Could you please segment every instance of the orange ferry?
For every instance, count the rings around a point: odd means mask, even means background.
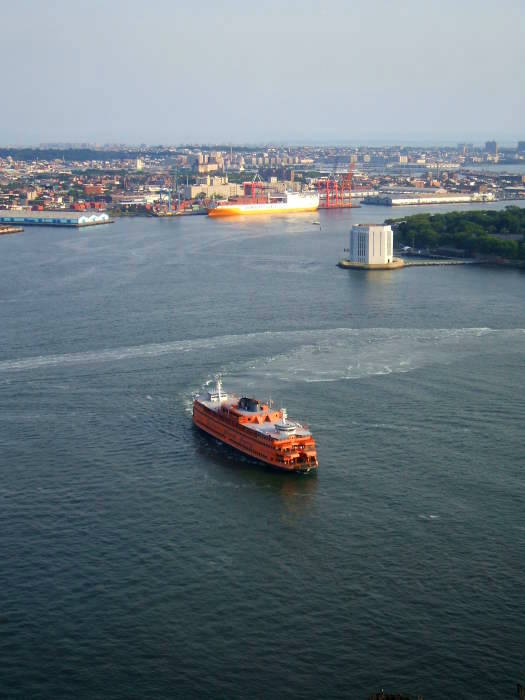
[[[270,406],[252,398],[230,396],[222,391],[222,385],[219,377],[215,390],[199,396],[193,402],[193,420],[196,426],[212,436],[257,460],[276,468],[291,472],[308,472],[318,467],[315,441],[309,430],[300,424],[288,420],[286,409],[273,411]]]

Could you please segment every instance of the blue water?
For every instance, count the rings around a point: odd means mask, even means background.
[[[32,229],[0,240],[0,695],[10,698],[364,698],[382,688],[432,698],[512,698],[516,682],[525,681],[524,518],[525,275],[519,271],[474,267],[414,268],[381,273],[351,272],[337,269],[351,222],[383,220],[392,209],[372,208],[261,220],[212,221],[200,216],[170,220],[124,219],[110,226],[80,230]],[[320,469],[311,479],[278,474],[254,465],[191,428],[191,397],[220,371],[226,388],[271,399],[310,426],[317,440]]]

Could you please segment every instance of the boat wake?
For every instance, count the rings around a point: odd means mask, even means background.
[[[217,364],[225,374],[242,379],[247,384],[256,384],[263,377],[286,381],[324,382],[409,371],[435,363],[448,363],[482,350],[487,352],[496,351],[512,343],[520,352],[525,344],[525,329],[496,330],[487,328],[435,329],[366,329],[336,328],[299,331],[272,331],[201,338],[91,351],[18,358],[0,361],[0,373],[21,372],[53,367],[61,367],[130,361],[138,358],[147,359],[167,355],[213,351]],[[233,347],[239,351],[237,360],[231,360]]]
[[[311,332],[311,342],[298,344],[289,350],[264,357],[260,357],[240,365],[233,362],[223,373],[239,378],[241,385],[262,386],[266,383],[275,385],[280,382],[332,382],[414,371],[428,366],[449,364],[479,353],[496,353],[510,342],[525,351],[525,333],[523,329],[509,330],[492,330],[488,328],[464,328],[460,329],[340,329]]]

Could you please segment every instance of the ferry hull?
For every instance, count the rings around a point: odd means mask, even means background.
[[[244,450],[239,447],[234,446],[223,437],[220,437],[210,430],[201,426],[194,420],[194,427],[201,435],[218,440],[226,448],[231,449],[233,454],[241,454],[246,456],[253,460],[254,466],[259,465],[263,465],[272,469],[282,472],[298,474],[306,474],[317,471],[317,465],[312,466],[308,465],[303,468],[299,467],[294,468],[294,469],[275,464],[275,463],[253,456],[250,451]]]
[[[307,473],[317,468],[317,461],[297,461],[293,463],[280,461],[278,454],[272,445],[261,441],[250,431],[246,432],[225,423],[212,412],[196,401],[193,408],[193,421],[196,426],[211,436],[255,460],[278,470],[287,472],[300,473]],[[312,446],[308,446],[307,451],[311,455]]]

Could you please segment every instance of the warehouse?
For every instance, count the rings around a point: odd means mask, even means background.
[[[494,201],[496,196],[492,193],[456,194],[449,193],[445,194],[440,194],[420,196],[416,195],[410,196],[395,196],[382,194],[374,196],[368,196],[363,199],[363,204],[390,206],[425,205],[432,204],[443,204],[479,202]]]
[[[0,224],[6,224],[52,226],[80,227],[103,224],[112,222],[107,213],[98,211],[99,212],[86,211],[82,212],[66,211],[35,211],[13,210],[4,210],[0,212]]]

